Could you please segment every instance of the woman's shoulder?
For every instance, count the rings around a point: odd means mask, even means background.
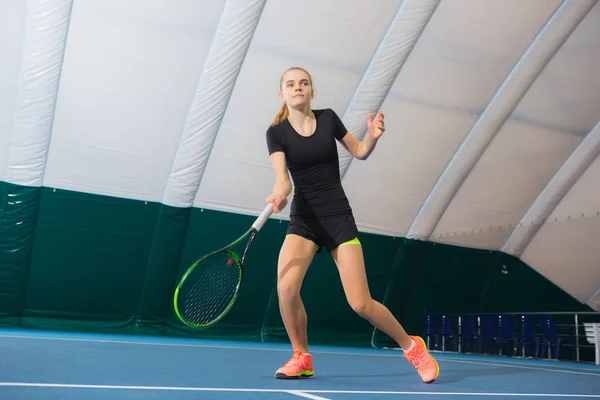
[[[336,114],[335,111],[331,108],[323,108],[321,109],[314,109],[312,110],[316,117],[323,115],[329,115]]]

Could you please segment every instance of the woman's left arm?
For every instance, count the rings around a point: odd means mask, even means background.
[[[349,151],[352,156],[360,160],[366,160],[373,151],[379,138],[381,137],[385,130],[383,113],[379,111],[374,119],[371,114],[368,115],[368,131],[364,140],[360,141],[353,135],[349,132],[343,137],[342,142],[343,146]]]

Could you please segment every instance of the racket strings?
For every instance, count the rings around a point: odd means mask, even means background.
[[[181,288],[179,300],[183,317],[191,324],[199,326],[206,325],[218,319],[229,307],[236,295],[241,276],[241,271],[236,259],[225,253],[211,256],[200,263]]]
[[[216,285],[212,287],[207,287],[208,281],[200,281],[196,282],[185,300],[185,307],[187,318],[193,323],[206,323],[219,315],[228,305],[231,300],[231,296],[225,296],[229,283],[224,279],[213,283]]]

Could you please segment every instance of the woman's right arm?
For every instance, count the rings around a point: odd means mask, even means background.
[[[275,151],[270,156],[272,164],[276,177],[276,181],[273,188],[273,192],[267,199],[268,202],[273,204],[273,211],[276,213],[284,209],[287,204],[287,198],[290,194],[292,190],[292,185],[286,165],[285,154],[280,151]]]

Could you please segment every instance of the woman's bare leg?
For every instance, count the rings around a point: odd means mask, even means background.
[[[378,302],[372,298],[369,290],[367,280],[362,249],[361,244],[349,244],[338,247],[331,252],[338,267],[342,283],[349,303],[353,310],[396,341],[404,350],[408,350],[413,342],[404,329],[387,307]]]
[[[290,234],[286,237],[280,252],[278,266],[278,290],[279,304],[281,315],[293,348],[302,352],[308,352],[307,325],[307,315],[302,301],[300,295],[301,287],[307,271],[313,259],[317,248],[314,243],[298,235]]]
[[[301,287],[308,268],[313,259],[317,249],[314,243],[298,235],[288,234],[280,251],[278,266],[278,288],[279,306],[283,321],[294,351],[292,358],[275,372],[275,377],[281,379],[292,379],[312,376],[314,372],[312,357],[308,351],[307,324],[307,314],[300,296]]]
[[[369,292],[361,244],[345,244],[332,251],[332,255],[337,264],[342,282],[349,304],[357,313],[396,341],[403,348],[405,357],[413,364],[421,378],[425,383],[430,383],[436,380],[439,374],[439,366],[427,349],[423,340],[417,336],[409,336],[401,325],[386,307],[372,298]]]

